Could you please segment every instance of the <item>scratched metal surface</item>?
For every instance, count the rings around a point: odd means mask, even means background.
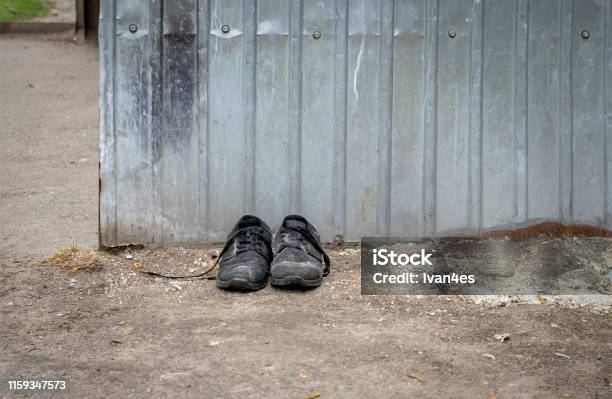
[[[126,0],[102,2],[100,30],[101,173],[100,216],[101,243],[106,246],[142,243],[189,245],[222,240],[234,222],[244,213],[254,213],[276,226],[288,212],[302,213],[319,227],[326,242],[338,238],[353,241],[367,235],[428,236],[506,228],[543,220],[554,220],[612,228],[612,0]]]

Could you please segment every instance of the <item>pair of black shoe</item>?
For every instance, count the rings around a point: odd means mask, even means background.
[[[322,278],[328,274],[330,269],[330,259],[321,247],[320,238],[316,228],[300,215],[292,215],[285,217],[275,236],[273,243],[271,230],[264,221],[255,216],[246,215],[241,218],[228,235],[226,243],[219,257],[219,268],[216,279],[217,287],[227,289],[257,290],[265,287],[269,274],[271,278],[271,284],[275,286],[296,287],[316,287],[322,283]],[[274,245],[274,253],[271,246]]]

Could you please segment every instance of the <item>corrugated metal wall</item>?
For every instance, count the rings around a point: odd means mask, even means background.
[[[244,213],[255,213],[274,226],[289,212],[300,212],[319,226],[324,239],[358,240],[362,235],[430,235],[506,228],[544,219],[612,228],[612,45],[611,0],[123,0],[102,2],[100,33],[101,75],[101,243],[108,246],[132,243],[193,244],[222,240],[230,227]]]

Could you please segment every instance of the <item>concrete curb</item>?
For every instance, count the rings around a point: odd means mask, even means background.
[[[7,33],[57,33],[70,31],[74,31],[76,28],[76,24],[72,23],[58,22],[52,22],[48,23],[42,22],[0,22],[0,34]]]

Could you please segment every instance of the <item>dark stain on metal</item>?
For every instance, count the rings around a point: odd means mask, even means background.
[[[177,151],[185,151],[189,148],[189,144],[194,131],[192,111],[194,107],[196,94],[197,74],[195,70],[196,50],[196,35],[184,34],[163,35],[163,70],[162,85],[163,129],[164,143],[176,147]]]

